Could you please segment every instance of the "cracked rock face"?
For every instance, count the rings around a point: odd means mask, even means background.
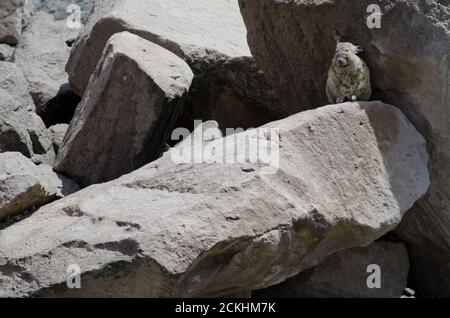
[[[5,61],[10,62],[12,59],[14,52],[14,47],[11,46],[6,44],[0,44],[0,61]]]
[[[167,49],[186,61],[195,74],[191,89],[186,101],[185,109],[176,125],[193,129],[193,119],[216,120],[224,131],[226,127],[257,127],[268,122],[288,116],[281,108],[263,74],[251,55],[246,39],[246,30],[239,9],[237,0],[182,0],[162,1],[130,0],[97,0],[86,25],[74,46],[66,68],[73,88],[80,96],[84,95],[90,76],[94,71],[106,42],[113,34],[123,31],[134,33]]]
[[[17,44],[21,34],[23,28],[27,23],[32,11],[32,5],[31,0],[2,0],[0,3],[0,43],[15,45]]]
[[[103,56],[92,79],[82,102],[77,109],[58,154],[55,166],[55,170],[70,176],[82,185],[89,185],[112,180],[143,166],[161,155],[162,149],[169,137],[192,81],[193,75],[188,65],[174,54],[132,33],[125,32],[114,35],[107,44]]]
[[[49,127],[49,130],[51,134],[52,138],[52,143],[56,154],[58,153],[61,146],[63,142],[69,126],[68,124],[59,124]]]
[[[253,292],[253,297],[260,298],[377,298],[400,298],[406,288],[409,269],[409,262],[407,250],[404,244],[398,242],[378,241],[367,247],[358,247],[337,253],[327,258],[323,263],[292,278],[283,283],[264,290]],[[379,288],[368,288],[377,282],[375,276],[371,279],[370,274],[377,274],[377,270],[379,274]],[[379,266],[374,269],[373,265]]]
[[[367,7],[375,2],[368,0],[293,1],[271,0],[240,0],[240,6],[249,33],[248,40],[253,54],[280,98],[283,107],[291,113],[326,104],[325,88],[326,76],[335,48],[333,33],[335,29],[346,40],[363,46],[365,50],[363,57],[371,69],[374,97],[400,108],[427,140],[430,151],[431,186],[427,194],[407,216],[398,233],[409,246],[412,268],[412,277],[418,290],[426,294],[444,297],[450,296],[450,236],[450,127],[449,123],[450,113],[449,101],[450,93],[450,2],[446,0],[421,1],[417,0],[385,0],[377,1],[382,13],[381,28],[367,28]]]
[[[35,107],[28,89],[28,84],[20,68],[14,64],[7,62],[0,62],[0,152],[15,151],[20,152],[37,163],[45,163],[52,165],[55,158],[55,154],[52,145],[51,136],[41,119],[35,112]]]
[[[218,296],[259,289],[274,285],[318,264],[330,254],[354,247],[368,245],[396,227],[404,214],[426,191],[429,185],[425,141],[398,109],[378,102],[334,105],[299,114],[252,131],[204,143],[212,155],[208,164],[174,163],[174,154],[190,150],[191,145],[184,143],[166,153],[161,159],[115,181],[90,187],[42,208],[29,218],[0,232],[0,296],[121,296],[165,297],[176,296]],[[249,163],[221,164],[217,162],[223,142],[231,142],[230,138],[241,143],[258,141],[260,146],[279,151],[279,168],[268,174],[260,161]],[[82,270],[82,289],[68,291],[66,284],[67,267],[76,263]],[[242,153],[246,148],[233,148],[230,153]]]
[[[56,123],[54,117],[63,117],[67,112],[70,119],[76,106],[69,102],[67,97],[73,95],[68,84],[68,76],[64,69],[69,57],[70,49],[67,45],[65,36],[69,31],[64,22],[56,22],[52,16],[43,12],[38,12],[33,15],[27,27],[25,28],[15,52],[14,61],[22,70],[29,84],[32,97],[35,104],[37,113],[44,121],[48,126]]]

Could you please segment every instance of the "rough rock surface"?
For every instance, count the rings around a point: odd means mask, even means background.
[[[35,108],[28,89],[28,84],[24,76],[19,67],[14,64],[7,62],[0,62],[0,152],[13,151],[17,151],[32,159],[36,163],[47,163],[52,165],[55,158],[55,154],[52,146],[50,134],[41,119],[35,112]]]
[[[378,241],[367,247],[358,247],[337,253],[327,258],[323,263],[292,278],[281,284],[262,290],[253,292],[252,296],[258,298],[262,297],[277,298],[400,298],[406,288],[409,269],[409,262],[407,250],[404,244],[385,241]],[[372,265],[379,266],[380,288],[370,288],[374,282],[371,276],[374,272]]]
[[[91,81],[84,98],[77,110],[55,163],[56,170],[70,176],[82,185],[88,185],[111,180],[137,169],[159,157],[169,137],[192,81],[193,73],[185,62],[169,51],[131,33],[123,32],[114,35],[106,46],[103,59],[99,63],[97,70]]]
[[[210,164],[177,164],[172,160],[190,147],[182,144],[167,153],[160,159],[128,175],[111,182],[93,186],[44,207],[27,219],[0,232],[0,296],[209,296],[226,295],[263,288],[280,283],[304,270],[314,267],[332,253],[354,247],[368,245],[397,226],[402,216],[427,189],[429,185],[425,141],[397,108],[377,102],[334,105],[299,114],[252,131],[209,142],[203,154]],[[274,154],[279,149],[279,169],[270,174],[261,160],[254,163],[221,164],[210,159],[221,155],[220,148],[224,143],[230,145],[234,139],[240,147],[226,147],[227,154],[242,155],[247,149],[241,145],[257,141],[262,152],[265,146]],[[82,289],[68,290],[66,286],[67,266],[77,264],[82,270]]]
[[[241,9],[249,32],[248,39],[255,57],[278,94],[284,107],[291,112],[301,111],[301,106],[314,107],[325,104],[325,87],[326,75],[335,47],[333,31],[337,31],[347,40],[363,46],[365,50],[364,57],[371,70],[375,98],[399,107],[427,140],[431,154],[431,185],[428,193],[407,216],[398,233],[407,244],[410,252],[412,277],[418,290],[436,296],[450,296],[450,201],[450,109],[449,105],[450,89],[450,2],[446,0],[421,1],[417,0],[383,0],[375,2],[381,9],[381,28],[368,28],[366,22],[375,22],[367,9],[375,1],[367,0],[293,1],[269,0],[241,0]]]
[[[0,153],[0,220],[33,207],[43,205],[57,198],[61,198],[75,192],[79,189],[76,184],[70,180],[53,172],[51,167],[44,165],[37,166],[29,159],[17,152]]]
[[[69,5],[74,4],[79,6],[81,11],[81,15],[82,21],[86,20],[93,6],[94,0],[33,0],[33,9],[36,11],[43,11],[53,15],[56,20],[62,20],[67,19],[69,15],[74,12],[68,12]]]
[[[71,91],[68,82],[68,76],[65,70],[65,66],[69,58],[70,52],[70,48],[66,43],[67,28],[64,22],[55,21],[51,15],[43,12],[37,12],[33,16],[24,31],[15,52],[15,63],[21,67],[29,83],[31,94],[35,103],[37,112],[48,126],[58,123],[65,122],[70,122],[76,107],[79,100]]]
[[[32,9],[32,5],[31,0],[2,0],[0,3],[0,43],[4,43],[13,45],[17,44],[19,39],[22,32],[22,28],[26,25],[27,21],[31,14]]]
[[[160,45],[182,58],[188,63],[195,75],[191,90],[186,102],[185,110],[181,115],[178,126],[192,128],[194,119],[217,120],[222,128],[229,127],[256,127],[287,115],[279,106],[263,74],[251,56],[246,39],[246,30],[239,11],[237,0],[173,0],[169,3],[162,0],[151,1],[139,0],[97,0],[93,11],[87,23],[73,49],[67,67],[72,87],[81,97],[84,93],[90,77],[96,66],[106,42],[112,34],[123,31],[129,31]]]
[[[68,130],[69,126],[68,124],[56,124],[58,125],[50,126],[49,130],[51,134],[52,143],[56,154],[58,153],[60,148],[63,144],[64,138]]]
[[[0,44],[0,61],[5,61],[10,62],[12,59],[14,52],[14,47],[11,46],[6,44]]]

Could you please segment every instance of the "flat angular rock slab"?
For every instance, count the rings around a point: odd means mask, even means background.
[[[134,34],[125,32],[114,35],[108,42],[103,59],[91,81],[84,99],[77,109],[55,163],[55,170],[68,175],[81,184],[86,185],[108,181],[130,172],[158,158],[169,137],[192,81],[193,73],[185,62],[172,53]]]
[[[279,285],[273,286],[267,289],[253,292],[253,297],[258,298],[363,298],[400,298],[406,288],[409,269],[409,262],[407,250],[404,244],[385,241],[378,241],[367,247],[359,247],[343,251],[330,256],[321,264],[294,277]]]
[[[218,121],[223,131],[227,128],[247,127],[258,127],[268,122],[286,117],[286,113],[281,110],[271,87],[250,53],[246,38],[247,33],[239,9],[237,0],[226,1],[218,0],[173,0],[169,3],[163,0],[150,1],[140,0],[97,0],[89,19],[78,40],[74,45],[67,67],[71,85],[80,96],[84,94],[90,77],[101,57],[102,50],[110,36],[121,31],[128,31],[138,35],[167,49],[186,61],[193,71],[195,75],[183,112],[176,126],[193,129],[193,122],[197,119]]]
[[[21,70],[17,65],[7,62],[0,62],[0,152],[15,151],[20,152],[37,163],[45,163],[52,165],[55,158],[55,154],[52,146],[50,134],[41,119],[35,112],[35,107],[28,89],[28,84]]]
[[[66,44],[65,35],[68,29],[65,22],[61,21],[56,22],[51,15],[43,12],[38,12],[33,15],[23,33],[15,52],[14,61],[22,70],[29,83],[30,91],[36,106],[37,113],[47,122],[53,116],[57,116],[54,112],[64,112],[64,110],[56,109],[50,102],[60,96],[70,94],[70,90],[68,82],[68,76],[65,70],[65,66],[69,58],[70,52],[70,47]],[[66,102],[62,107],[73,107],[72,114],[75,107]]]
[[[330,254],[353,247],[368,245],[397,226],[403,215],[428,188],[427,154],[424,140],[398,109],[378,102],[335,105],[299,114],[278,122],[274,122],[257,130],[214,140],[206,144],[211,151],[224,143],[259,141],[262,148],[279,149],[279,168],[275,174],[269,174],[262,162],[226,164],[221,163],[177,164],[173,161],[186,145],[181,145],[168,152],[160,159],[130,174],[112,182],[93,186],[44,207],[27,219],[0,232],[0,290],[3,296],[143,296],[148,297],[228,295],[275,285],[320,263]],[[82,289],[69,291],[65,285],[68,265],[77,264],[82,270]],[[227,150],[241,155],[245,148],[233,148]]]
[[[18,43],[23,28],[26,24],[31,14],[32,9],[32,5],[31,0],[2,0],[0,4],[0,43],[2,43],[14,45]]]
[[[37,166],[29,159],[17,152],[8,152],[4,153],[0,153],[0,220],[34,207],[43,205],[51,201],[73,193],[79,190],[78,186],[70,180],[53,172],[50,166],[43,165]]]
[[[77,93],[82,96],[87,86],[90,77],[96,66],[106,42],[114,33],[125,31],[135,33],[151,41],[164,47],[179,56],[204,61],[204,63],[215,63],[218,59],[246,56],[251,56],[246,40],[245,26],[241,18],[237,1],[207,0],[194,0],[190,1],[176,0],[169,3],[165,1],[127,0],[109,0],[107,1],[98,1],[80,37],[74,46],[67,68],[71,83]]]

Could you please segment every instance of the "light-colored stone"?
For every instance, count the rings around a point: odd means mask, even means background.
[[[431,187],[428,193],[407,216],[398,233],[408,244],[412,267],[411,280],[415,282],[415,288],[425,294],[444,297],[450,297],[450,106],[450,53],[450,2],[446,0],[388,0],[374,1],[370,0],[322,1],[241,0],[241,8],[249,33],[249,42],[255,57],[279,96],[283,106],[291,112],[299,112],[304,106],[315,107],[326,103],[325,89],[326,73],[334,53],[335,45],[333,34],[335,30],[347,40],[363,46],[365,50],[364,57],[371,70],[374,97],[399,107],[428,141],[430,152]],[[368,28],[366,23],[370,14],[366,12],[370,4],[377,4],[381,9],[381,28]]]
[[[130,174],[109,183],[92,186],[44,207],[27,219],[0,232],[0,296],[141,296],[146,297],[179,296],[215,296],[228,295],[275,285],[322,262],[328,255],[353,247],[366,246],[396,227],[402,216],[427,189],[429,185],[425,141],[397,108],[377,102],[334,105],[299,114],[278,122],[271,123],[257,130],[210,141],[207,145],[212,154],[220,155],[220,145],[236,140],[239,148],[227,147],[226,152],[243,155],[245,142],[259,142],[260,150],[266,146],[273,151],[279,150],[279,168],[275,174],[268,174],[261,162],[228,164],[215,163],[175,164],[173,158],[190,147],[183,143],[169,151],[160,159]],[[70,290],[66,287],[67,267],[76,263],[81,269],[82,289]]]
[[[56,20],[66,20],[70,15],[75,13],[69,10],[69,13],[68,10],[69,6],[73,4],[79,6],[82,21],[86,20],[93,6],[94,0],[33,0],[33,9],[36,11],[43,11],[53,15]]]
[[[113,36],[106,46],[103,59],[99,63],[96,73],[92,78],[84,99],[77,109],[55,163],[55,170],[70,176],[82,185],[89,185],[101,182],[109,181],[143,166],[159,157],[169,137],[192,81],[193,73],[185,62],[169,51],[131,33],[123,32]]]
[[[67,67],[71,83],[77,93],[83,95],[91,75],[94,71],[106,42],[115,33],[122,31],[130,31],[166,48],[179,56],[203,61],[205,63],[213,63],[222,58],[231,58],[251,55],[246,40],[245,27],[239,12],[239,8],[236,1],[208,0],[194,0],[187,2],[183,0],[173,0],[170,4],[166,1],[126,0],[104,0],[97,3],[79,39],[75,45]]]
[[[56,124],[58,125],[50,126],[49,130],[52,136],[52,143],[56,154],[57,153],[58,153],[60,148],[63,143],[63,141],[69,127],[69,125],[67,124]]]
[[[15,52],[15,63],[20,66],[29,83],[31,94],[35,104],[37,113],[44,121],[48,125],[55,124],[54,117],[59,117],[58,113],[62,113],[66,112],[73,114],[76,104],[68,102],[63,96],[73,94],[68,83],[68,76],[65,70],[65,66],[69,58],[70,52],[70,48],[66,43],[66,38],[65,38],[67,27],[63,21],[55,21],[51,15],[43,12],[37,12],[33,16],[24,31]],[[64,103],[58,102],[58,99],[66,101]],[[69,110],[63,108],[70,108]]]
[[[70,195],[80,190],[80,186],[75,182],[69,178],[63,175],[54,172],[52,167],[44,164],[38,166],[39,171],[41,172],[40,176],[40,180],[47,190],[51,195],[55,199],[60,199]]]
[[[66,196],[79,190],[78,186],[72,181],[53,172],[51,167],[44,165],[37,166],[29,159],[17,152],[0,153],[0,220],[31,208],[43,205],[53,200]]]
[[[169,4],[166,0],[147,1],[143,0],[97,0],[93,11],[73,48],[67,67],[72,87],[81,97],[84,93],[89,80],[100,58],[106,42],[115,33],[126,31],[137,34],[167,49],[185,60],[194,72],[195,77],[177,126],[192,128],[194,119],[217,120],[223,130],[240,126],[244,128],[259,126],[287,115],[279,106],[271,88],[250,53],[246,39],[246,30],[239,11],[237,0],[171,0]]]
[[[7,62],[0,62],[0,152],[17,151],[32,159],[36,163],[47,163],[52,165],[55,158],[55,154],[52,146],[50,133],[46,128],[40,117],[36,114],[34,105],[28,89],[28,84],[24,76],[19,67],[14,64]]]
[[[0,3],[0,43],[4,43],[13,45],[17,44],[21,35],[23,27],[25,26],[31,14],[32,9],[32,5],[31,0],[2,0]]]
[[[0,61],[5,61],[10,62],[12,59],[14,52],[14,47],[11,46],[6,44],[0,44]]]
[[[407,250],[403,243],[396,243],[385,241],[378,241],[367,247],[359,247],[343,251],[330,256],[321,264],[292,278],[281,284],[262,290],[252,292],[253,297],[258,298],[356,298],[400,298],[406,288],[409,269],[409,263]]]

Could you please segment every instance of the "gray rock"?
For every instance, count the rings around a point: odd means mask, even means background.
[[[51,167],[44,165],[37,166],[29,159],[17,152],[8,152],[4,153],[0,153],[0,220],[31,208],[43,205],[53,200],[75,192],[80,188],[72,181],[53,172]]]
[[[194,72],[195,77],[183,111],[177,125],[193,129],[193,119],[217,120],[222,128],[242,126],[243,128],[256,127],[287,115],[281,110],[270,86],[251,55],[246,40],[246,30],[239,11],[237,0],[225,1],[195,0],[172,0],[169,5],[165,0],[148,1],[138,0],[98,0],[78,40],[74,45],[67,67],[72,87],[81,97],[84,93],[90,77],[94,71],[106,42],[112,34],[123,31],[129,31],[166,48],[186,61]]]
[[[28,84],[24,76],[19,67],[14,64],[7,62],[0,62],[0,152],[15,151],[20,152],[37,163],[45,163],[52,165],[55,158],[55,154],[52,146],[50,134],[41,119],[35,112],[35,108],[28,89]]]
[[[94,0],[33,0],[33,7],[34,11],[43,11],[53,15],[56,20],[63,20],[67,19],[72,12],[68,12],[69,5],[74,4],[79,6],[81,15],[82,21],[85,22],[94,4]]]
[[[241,0],[241,8],[249,33],[249,42],[255,57],[279,96],[284,107],[291,112],[303,110],[302,106],[313,107],[326,103],[325,89],[326,73],[334,52],[335,43],[332,32],[336,30],[347,40],[362,45],[365,50],[364,57],[371,69],[374,97],[399,107],[428,141],[430,152],[431,185],[428,193],[407,216],[398,233],[408,244],[412,267],[412,280],[417,290],[433,296],[450,297],[450,181],[450,112],[449,101],[450,83],[449,79],[450,66],[450,9],[448,0],[413,1],[382,0],[375,2],[370,0],[322,1]],[[381,29],[365,27],[369,16],[368,5],[376,3],[382,9]]]
[[[2,43],[14,45],[18,43],[23,28],[26,24],[30,16],[32,11],[32,7],[31,0],[2,0],[0,3],[0,43]]]
[[[52,143],[56,154],[57,153],[58,153],[60,148],[63,143],[63,141],[69,127],[69,125],[67,124],[56,124],[58,125],[51,126],[49,129],[50,132],[52,137]]]
[[[80,186],[75,182],[71,179],[65,176],[60,174],[53,171],[53,168],[45,164],[43,164],[38,166],[38,167],[41,172],[41,181],[45,186],[48,191],[52,196],[55,200],[63,198],[72,194],[80,190]]]
[[[29,83],[31,94],[35,103],[37,112],[48,126],[52,125],[58,122],[70,122],[79,99],[74,97],[74,102],[70,103],[70,96],[74,95],[71,91],[68,82],[68,76],[65,70],[65,66],[69,58],[70,52],[70,48],[66,43],[67,28],[64,22],[56,22],[52,16],[43,12],[39,12],[34,14],[23,33],[15,52],[15,63],[21,67]],[[60,119],[66,114],[66,118]]]
[[[12,59],[14,52],[14,47],[10,46],[6,44],[0,44],[0,61],[5,61],[9,62],[13,60]]]
[[[82,185],[89,185],[101,182],[109,181],[143,166],[159,157],[169,137],[193,78],[192,71],[185,62],[172,53],[134,34],[126,32],[113,35],[106,47],[103,58],[99,63],[96,73],[92,78],[85,97],[77,110],[58,155],[55,165],[56,170],[70,176]]]
[[[40,209],[29,218],[0,232],[0,296],[101,296],[154,297],[183,296],[187,297],[231,295],[275,285],[321,263],[328,255],[350,248],[368,245],[397,226],[403,215],[428,188],[427,154],[424,140],[398,109],[378,102],[334,105],[299,114],[248,132],[214,140],[207,134],[201,140],[209,141],[204,152],[194,147],[195,154],[203,154],[207,163],[175,163],[175,158],[191,148],[183,142],[156,161],[132,173],[114,181],[89,187]],[[231,145],[234,139],[238,146],[224,149],[227,154],[242,156],[246,151],[243,143],[258,141],[261,152],[266,146],[274,155],[279,149],[279,169],[271,171],[261,157],[253,163],[219,163],[222,144]],[[80,266],[82,289],[69,290],[66,285],[68,266],[74,264]]]
[[[327,258],[323,263],[292,278],[283,283],[263,290],[252,292],[253,298],[373,298],[400,298],[406,288],[409,269],[409,263],[407,250],[403,243],[396,243],[385,241],[378,241],[367,247],[358,247],[337,253]],[[379,278],[380,286],[372,286],[376,279],[370,275],[376,275],[380,274]],[[374,271],[373,265],[378,266]]]

